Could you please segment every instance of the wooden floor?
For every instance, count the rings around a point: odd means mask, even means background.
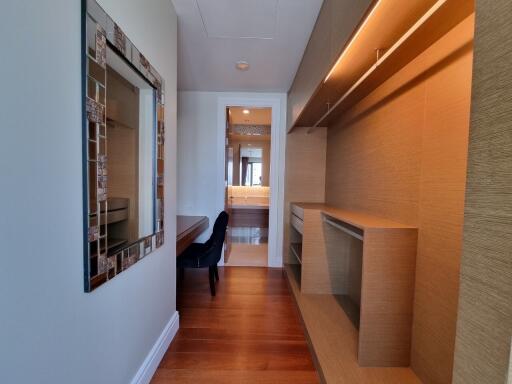
[[[219,268],[220,280],[217,284],[217,296],[213,298],[209,295],[208,270],[187,270],[184,282],[178,292],[178,310],[180,314],[180,328],[176,337],[169,348],[152,380],[152,384],[177,383],[245,383],[264,384],[287,383],[302,384],[319,382],[308,347],[298,313],[290,293],[286,279],[281,269],[235,267]]]

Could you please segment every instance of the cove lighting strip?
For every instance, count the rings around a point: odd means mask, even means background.
[[[359,27],[356,32],[352,37],[349,43],[344,49],[340,56],[324,80],[324,83],[327,82],[336,69],[339,64],[354,42],[357,38],[358,36],[370,19],[375,12],[379,5],[381,4],[382,0],[378,0],[375,4],[370,12],[367,16],[364,21]]]

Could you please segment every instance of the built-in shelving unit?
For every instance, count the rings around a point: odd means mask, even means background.
[[[463,230],[469,129],[474,57],[473,46],[475,26],[474,0],[386,0],[364,1],[370,6],[351,38],[338,29],[343,20],[342,7],[336,0],[326,0],[288,97],[290,117],[286,159],[287,169],[285,201],[290,208],[284,237],[289,281],[325,382],[372,383],[449,382],[452,374],[457,315],[458,279]],[[300,264],[293,246],[300,231]],[[325,204],[289,204],[294,201],[329,202]],[[422,241],[416,242],[417,232],[422,233]]]
[[[303,220],[296,215],[297,212],[294,212],[294,207],[292,206],[291,222],[290,235],[289,262],[286,266],[287,268],[294,277],[300,286],[301,277],[302,269],[302,254],[303,232]]]
[[[102,227],[107,226],[107,232],[103,229],[101,230],[107,234],[106,241],[100,243],[100,254],[107,253],[107,255],[112,255],[122,246],[128,243],[128,224],[129,212],[128,214],[129,199],[125,198],[108,198],[107,211],[106,213],[103,209],[100,214],[100,221]],[[96,258],[98,255],[98,247],[94,244],[91,249],[91,258]]]
[[[290,279],[296,287],[296,295],[329,295],[335,297],[330,302],[338,306],[357,332],[357,360],[359,365],[376,367],[391,366],[408,366],[409,362],[417,237],[417,228],[368,214],[343,210],[319,203],[296,203],[291,205],[291,238],[290,251],[295,257],[297,262],[287,266]],[[389,329],[397,330],[390,334]]]
[[[354,35],[342,52],[336,64],[328,75],[319,85],[296,120],[291,126],[289,132],[298,127],[326,127],[338,119],[348,109],[366,96],[459,23],[474,12],[474,2],[465,0],[418,0],[405,2],[400,0],[381,0],[376,2]]]
[[[295,257],[299,264],[302,264],[302,244],[300,243],[291,243],[290,248],[292,253]]]
[[[344,309],[340,304],[343,300],[343,295],[323,294],[305,294],[300,291],[300,276],[293,265],[286,265],[286,271],[291,291],[295,300],[308,336],[309,341],[317,363],[317,367],[323,383],[339,383],[341,379],[347,383],[382,384],[421,384],[421,382],[409,367],[374,367],[370,369],[362,367],[358,364],[358,345],[359,331]]]

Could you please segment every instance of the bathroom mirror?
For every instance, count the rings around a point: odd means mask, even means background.
[[[264,148],[260,147],[254,147],[250,145],[241,145],[240,152],[240,185],[245,186],[263,186],[263,167],[264,165],[268,167],[268,164],[264,164],[263,157],[263,152]]]
[[[85,290],[89,292],[119,274],[163,244],[164,106],[163,80],[157,72],[117,25],[94,0],[84,1],[83,27],[83,62],[84,116],[83,120],[84,160],[84,256]]]
[[[227,139],[226,148],[226,179],[228,186],[247,186],[256,187],[260,186],[269,187],[270,181],[271,128],[272,118],[272,109],[267,107],[231,106],[226,109],[226,135]]]

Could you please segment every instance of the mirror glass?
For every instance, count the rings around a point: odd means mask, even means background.
[[[82,105],[83,109],[82,130],[83,144],[84,272],[84,291],[90,292],[112,279],[163,245],[165,240],[164,225],[165,99],[165,81],[145,55],[135,47],[119,25],[93,0],[83,1],[85,8],[82,21],[82,76]]]
[[[263,164],[263,148],[259,148],[248,145],[241,145],[240,152],[240,184],[244,186],[262,186],[263,178],[262,168]]]
[[[268,187],[270,183],[271,124],[271,119],[272,113],[270,108],[238,107],[227,107],[227,124],[226,129],[227,133],[226,154],[226,181],[228,186],[261,186]]]
[[[156,107],[155,90],[143,77],[109,47],[107,51],[107,85],[106,89],[107,123],[107,147],[108,159],[107,163],[108,179],[107,221],[108,253],[111,254],[131,243],[155,233],[155,187],[154,183],[155,169],[155,135]]]

